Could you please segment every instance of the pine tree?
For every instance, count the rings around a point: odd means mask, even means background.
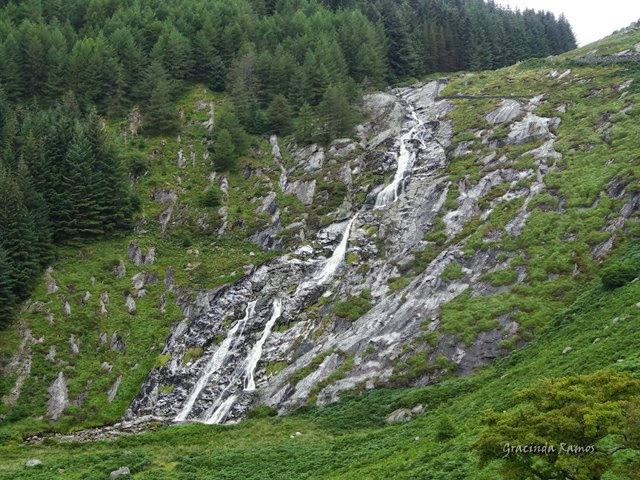
[[[39,271],[37,254],[35,250],[37,239],[33,219],[24,203],[22,194],[17,183],[11,174],[5,170],[0,172],[0,245],[6,253],[9,262],[12,266],[10,280],[13,287],[13,291],[17,298],[23,298],[29,292],[34,276]]]
[[[178,117],[171,99],[171,87],[168,80],[159,77],[151,93],[148,106],[146,109],[143,127],[144,131],[149,134],[158,134],[169,135],[175,133],[178,128]]]
[[[13,275],[14,277],[13,267],[9,261],[7,253],[4,248],[0,244],[0,329],[1,329],[9,325],[15,312],[15,300]]]
[[[291,122],[292,112],[289,103],[284,95],[280,94],[274,97],[270,104],[266,114],[270,129],[277,134],[282,135],[289,133],[291,126]]]
[[[354,116],[343,85],[336,86],[331,84],[326,90],[318,109],[320,115],[324,140],[327,141],[343,136],[349,136],[354,125]]]
[[[312,143],[316,137],[317,133],[317,119],[311,106],[306,102],[301,108],[295,123],[295,136],[298,142],[304,145]]]
[[[229,131],[225,129],[218,129],[215,136],[213,148],[213,158],[214,168],[219,171],[228,171],[234,169],[237,156],[234,146],[233,138]]]

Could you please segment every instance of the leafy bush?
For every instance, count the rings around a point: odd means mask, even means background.
[[[370,301],[371,297],[370,290],[363,290],[358,297],[351,297],[345,301],[336,302],[333,308],[334,313],[339,317],[354,321],[358,319],[372,308],[372,305]]]

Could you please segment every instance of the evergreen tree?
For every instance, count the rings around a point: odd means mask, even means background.
[[[274,97],[270,104],[266,114],[269,126],[272,131],[280,135],[286,134],[290,131],[291,125],[291,120],[292,112],[289,103],[284,95],[279,94]]]
[[[301,108],[299,112],[298,117],[295,123],[295,136],[298,142],[304,145],[312,143],[317,135],[317,120],[312,108],[307,102]]]
[[[327,141],[331,139],[350,135],[355,122],[353,113],[348,100],[344,87],[331,85],[326,90],[321,103],[318,107],[321,121],[324,140]]]
[[[13,316],[15,308],[14,282],[13,279],[14,274],[13,269],[8,257],[7,253],[4,248],[0,244],[0,329],[1,329],[9,325]]]
[[[175,133],[178,128],[178,120],[177,113],[173,104],[171,96],[171,88],[168,80],[159,77],[151,93],[148,106],[146,109],[143,127],[145,132],[149,134],[162,134],[167,135]]]
[[[229,131],[225,129],[218,129],[215,136],[213,148],[213,160],[214,168],[219,171],[228,171],[234,169],[237,157],[237,153],[234,147],[233,137]]]

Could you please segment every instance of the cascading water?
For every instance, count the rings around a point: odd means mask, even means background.
[[[270,334],[277,319],[281,316],[282,310],[282,301],[278,298],[274,298],[272,306],[272,312],[271,317],[265,326],[265,328],[261,337],[256,343],[249,354],[245,366],[245,391],[251,391],[255,390],[255,386],[254,375],[257,364],[262,355],[263,346]]]
[[[285,305],[297,309],[306,299],[303,290],[310,290],[330,283],[344,262],[352,228],[359,215],[366,215],[368,206],[364,206],[340,227],[342,236],[329,258],[307,264],[316,266],[313,273],[304,275],[304,266],[298,266],[298,286],[293,293],[285,293],[281,288],[261,295],[273,295],[270,316],[259,330],[254,323],[265,318],[255,312],[258,299],[247,303],[244,317],[236,322],[229,330],[224,340],[198,374],[198,379],[175,417],[175,421],[191,420],[211,424],[224,423],[246,409],[255,399],[252,392],[256,390],[256,369],[268,341]],[[427,150],[426,139],[429,131],[425,126],[425,121],[416,114],[413,103],[407,102],[405,97],[404,103],[411,118],[410,123],[412,127],[399,137],[398,165],[392,182],[378,193],[374,209],[381,209],[396,201],[404,191],[420,150],[419,143]],[[227,301],[231,306],[240,301],[247,301],[247,292],[258,292],[255,283],[249,282],[237,291],[237,300],[230,294]],[[229,314],[230,307],[224,303],[211,307],[220,317],[219,322]],[[179,391],[174,397],[174,404],[184,400]],[[188,370],[190,377],[198,364]],[[287,286],[291,287],[296,283],[292,282]],[[279,348],[276,341],[273,348]]]
[[[403,191],[406,185],[406,180],[410,173],[416,157],[416,150],[410,147],[411,141],[417,140],[424,145],[424,140],[417,134],[423,127],[424,123],[417,115],[412,105],[408,104],[409,111],[416,123],[411,129],[400,137],[400,150],[397,161],[397,169],[393,181],[377,194],[375,208],[380,209],[391,203],[395,202]]]
[[[199,378],[179,414],[175,417],[175,421],[183,421],[188,418],[195,403],[201,392],[208,383],[214,373],[216,373],[224,363],[241,335],[249,319],[252,317],[255,310],[256,300],[248,303],[244,317],[235,324],[229,331],[226,337],[204,368],[202,374]]]

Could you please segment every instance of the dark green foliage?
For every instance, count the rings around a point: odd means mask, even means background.
[[[247,412],[247,418],[266,418],[273,417],[277,416],[278,412],[276,408],[266,405],[260,405],[255,407]]]
[[[640,252],[633,250],[626,255],[603,269],[600,275],[602,282],[604,288],[610,290],[621,287],[640,276]]]
[[[14,313],[15,305],[14,285],[13,276],[14,274],[13,269],[6,252],[2,246],[0,246],[0,328],[7,326],[10,322]]]
[[[212,187],[205,191],[201,198],[200,202],[201,206],[208,208],[215,208],[221,206],[220,190],[216,187]]]
[[[238,154],[234,144],[233,137],[227,129],[219,129],[216,133],[214,141],[213,152],[213,160],[214,168],[219,171],[226,171],[231,170],[235,167]]]
[[[279,94],[274,97],[269,106],[266,113],[269,127],[272,132],[282,135],[282,134],[286,134],[290,131],[291,125],[292,111],[288,101],[284,95]]]

